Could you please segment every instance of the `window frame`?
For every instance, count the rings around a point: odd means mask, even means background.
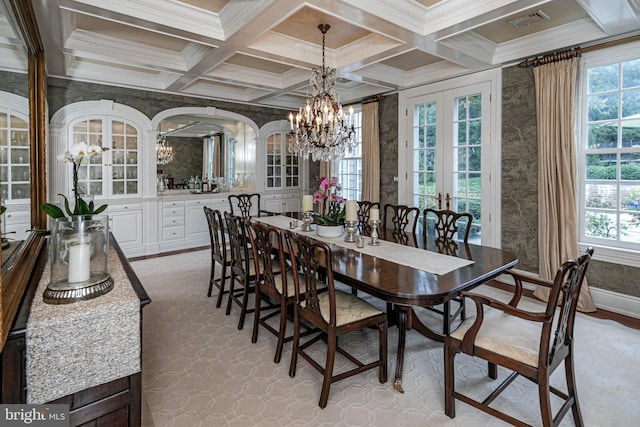
[[[578,215],[577,225],[578,229],[579,249],[583,252],[588,245],[596,248],[593,259],[617,264],[640,267],[640,243],[613,241],[586,235],[585,211],[593,208],[586,208],[586,186],[588,182],[586,178],[587,155],[595,152],[588,147],[588,95],[588,69],[609,64],[621,63],[631,60],[640,59],[640,43],[636,42],[590,52],[583,54],[578,83],[579,91],[578,96],[579,100],[576,117],[576,124],[577,179],[578,201],[577,211]],[[640,147],[637,151],[618,147],[607,152],[623,153],[630,152],[640,152]],[[618,205],[615,209],[616,214],[620,215],[621,209]],[[620,185],[621,180],[617,177],[614,184]],[[620,120],[622,113],[620,109],[619,116],[616,120]],[[622,89],[618,88],[617,93]]]
[[[363,166],[362,159],[362,104],[353,105],[353,125],[355,129],[355,137],[357,144],[355,151],[357,155],[350,155],[347,149],[343,158],[334,160],[332,166],[332,175],[336,177],[341,186],[341,196],[348,200],[355,200],[360,201],[362,197],[362,170]],[[356,188],[352,188],[344,184],[350,180],[345,181],[344,176],[356,176]],[[348,171],[349,165],[355,163],[355,169],[359,172],[353,173]],[[350,191],[356,191],[356,197],[352,199],[348,197]],[[343,173],[344,169],[348,170]]]

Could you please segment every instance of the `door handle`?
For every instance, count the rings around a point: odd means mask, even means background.
[[[443,193],[439,192],[437,197],[438,203],[438,210],[441,210],[442,208],[442,194]]]
[[[450,210],[450,205],[451,197],[449,193],[446,193],[445,199],[446,201],[446,209],[449,210]]]

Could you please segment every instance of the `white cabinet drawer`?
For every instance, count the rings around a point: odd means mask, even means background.
[[[163,218],[163,227],[169,227],[173,226],[184,225],[184,216],[166,216],[164,217]]]
[[[163,218],[167,218],[184,217],[184,207],[171,207],[169,208],[164,208],[163,211]]]
[[[125,212],[135,210],[142,210],[143,208],[142,204],[140,203],[133,203],[131,204],[125,204],[109,205],[107,211],[108,212]],[[100,206],[100,203],[95,205]]]
[[[163,209],[174,208],[184,208],[185,202],[183,201],[165,201],[162,203]]]
[[[204,206],[211,206],[211,200],[209,199],[202,199],[200,200],[190,200],[185,202],[185,206],[187,209],[198,208],[203,209]]]
[[[184,226],[177,226],[173,227],[164,227],[163,230],[163,240],[166,241],[182,239],[184,239]]]

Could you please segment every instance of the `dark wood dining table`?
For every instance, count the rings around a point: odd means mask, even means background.
[[[440,275],[428,272],[406,265],[361,253],[355,253],[355,243],[352,248],[332,245],[332,259],[334,278],[353,288],[392,304],[393,312],[389,314],[397,320],[398,332],[398,344],[394,388],[402,393],[402,376],[406,334],[406,330],[414,330],[427,337],[439,342],[444,342],[444,334],[433,330],[425,325],[415,313],[414,307],[432,307],[446,302],[458,296],[461,291],[468,291],[495,278],[516,265],[519,260],[511,252],[496,248],[471,244],[458,243],[444,246],[434,240],[411,234],[395,234],[388,230],[382,229],[378,233],[383,245],[388,241],[471,260],[474,262],[458,268],[448,273]],[[370,238],[365,236],[365,241],[369,242]],[[287,216],[298,217],[295,213]]]

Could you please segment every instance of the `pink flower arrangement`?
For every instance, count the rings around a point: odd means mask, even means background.
[[[316,222],[323,225],[340,225],[344,223],[344,218],[345,214],[344,209],[345,200],[339,195],[341,188],[336,177],[326,178],[328,177],[320,177],[316,179],[319,187],[318,191],[314,192],[313,197],[313,203],[319,205],[319,213],[315,214]]]

